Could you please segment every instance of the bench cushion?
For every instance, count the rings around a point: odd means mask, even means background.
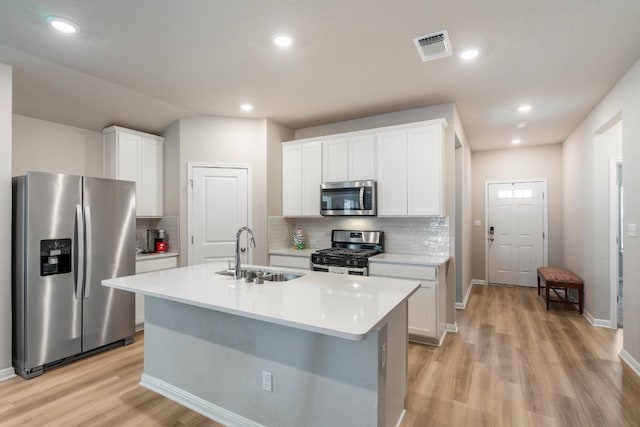
[[[567,269],[555,267],[539,267],[537,270],[539,275],[547,282],[554,283],[561,283],[581,285],[584,282],[579,277]]]

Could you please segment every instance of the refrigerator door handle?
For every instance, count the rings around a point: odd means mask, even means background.
[[[86,256],[85,258],[86,262],[86,266],[85,295],[85,299],[90,297],[92,278],[92,228],[91,213],[90,206],[86,205],[85,204],[84,209],[86,241],[86,250],[85,248]]]
[[[82,299],[85,259],[85,250],[84,248],[85,242],[83,213],[81,205],[76,205],[76,219],[77,241],[77,273],[75,287],[75,299]]]

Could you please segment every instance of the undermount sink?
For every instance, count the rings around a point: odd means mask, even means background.
[[[241,271],[240,278],[246,278],[248,273],[250,278],[255,276],[258,271],[264,271],[263,280],[273,282],[281,282],[293,280],[303,276],[303,274],[294,273],[288,272],[282,272],[263,270],[243,269]],[[230,276],[234,277],[235,273],[233,269],[229,269],[225,270],[222,270],[215,273],[221,275]]]
[[[266,281],[279,282],[292,280],[298,278],[302,276],[302,274],[289,273],[277,272],[266,272],[264,276],[264,280]]]

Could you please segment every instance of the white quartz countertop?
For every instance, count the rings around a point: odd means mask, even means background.
[[[136,261],[141,261],[157,259],[173,257],[176,257],[180,254],[177,252],[166,252],[162,253],[156,252],[157,253],[140,254],[136,255]]]
[[[362,340],[384,323],[391,312],[412,295],[420,286],[420,282],[413,280],[333,274],[321,272],[306,271],[303,277],[285,282],[268,282],[258,285],[215,273],[226,268],[226,263],[210,263],[104,280],[102,285],[183,303],[286,326],[352,340]],[[247,266],[273,271],[291,271],[291,269],[255,266]]]
[[[383,253],[368,258],[370,263],[383,263],[406,264],[410,264],[432,266],[439,266],[445,264],[449,259],[449,257],[436,257],[424,255],[403,254]]]
[[[310,249],[308,248],[300,250],[292,248],[284,248],[282,249],[270,249],[269,252],[270,255],[281,255],[294,256],[310,258],[311,254],[319,249]]]

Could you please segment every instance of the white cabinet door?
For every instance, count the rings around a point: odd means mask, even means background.
[[[136,261],[135,268],[135,273],[139,274],[147,272],[173,268],[177,268],[177,257],[168,257],[164,258]],[[144,295],[137,293],[135,295],[135,316],[136,330],[139,330],[143,328],[144,320]]]
[[[283,145],[283,216],[301,216],[302,194],[302,144]]]
[[[316,217],[320,216],[320,186],[322,178],[322,141],[312,141],[311,142],[288,144],[283,145],[283,217],[298,217],[307,216]]]
[[[372,134],[349,138],[349,150],[348,154],[349,162],[348,172],[350,181],[362,180],[372,180],[376,178],[375,169],[375,136]]]
[[[293,256],[276,254],[272,254],[270,257],[270,266],[278,267],[291,268],[310,269],[310,257]]]
[[[436,338],[437,334],[436,291],[436,286],[435,282],[423,281],[420,288],[410,297],[409,302],[408,329],[409,333],[417,335]]]
[[[440,216],[442,212],[442,187],[443,183],[442,176],[442,152],[443,138],[442,125],[435,125],[409,129],[407,133],[407,199],[408,205],[407,214],[411,216]]]
[[[159,217],[163,215],[163,138],[137,131],[119,127],[113,126],[103,130],[104,143],[104,174],[105,178],[124,180],[136,182],[136,216],[143,217]]]
[[[301,193],[301,207],[300,212],[301,216],[320,216],[320,188],[322,177],[322,143],[318,141],[316,142],[306,143],[302,145],[302,164]]]
[[[377,135],[376,147],[377,155],[377,212],[378,216],[400,216],[407,215],[407,176],[406,172],[407,164],[407,132],[404,130],[385,132]]]
[[[349,142],[347,138],[337,138],[335,139],[327,140],[323,142],[323,168],[322,181],[326,182],[349,181]]]
[[[162,216],[163,212],[163,178],[162,174],[163,166],[163,143],[150,138],[142,137],[140,143],[140,177],[141,197],[139,200],[141,201],[140,216]]]
[[[116,155],[117,159],[115,172],[116,176],[106,176],[109,178],[113,178],[128,181],[136,182],[136,216],[142,216],[142,206],[141,200],[142,196],[142,186],[139,184],[140,180],[139,168],[140,158],[140,136],[120,133],[116,136]]]

